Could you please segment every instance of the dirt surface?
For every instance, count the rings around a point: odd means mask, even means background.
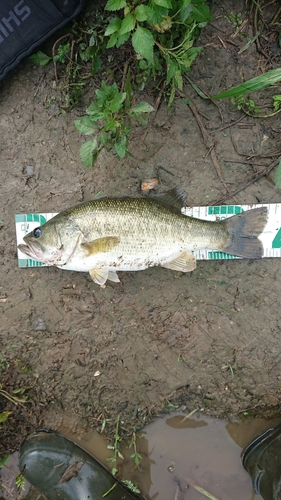
[[[28,395],[27,404],[15,406],[0,394],[0,411],[13,411],[1,429],[0,455],[16,449],[23,438],[37,427],[59,428],[64,415],[81,419],[85,428],[94,427],[100,430],[103,419],[111,419],[106,428],[111,434],[118,415],[122,417],[122,433],[130,433],[134,427],[141,428],[169,405],[186,406],[188,410],[204,407],[211,416],[230,416],[246,412],[264,413],[265,407],[277,413],[281,396],[280,381],[281,283],[279,279],[280,259],[199,262],[195,271],[187,275],[159,268],[133,273],[119,273],[121,284],[110,283],[102,290],[88,275],[51,268],[18,269],[17,265],[14,217],[16,213],[60,211],[70,206],[93,198],[98,191],[111,196],[139,196],[140,180],[157,176],[164,191],[178,185],[188,192],[188,205],[212,205],[225,198],[225,203],[280,203],[280,193],[266,175],[239,192],[233,201],[226,193],[246,183],[281,156],[279,116],[261,120],[247,117],[227,100],[215,102],[201,99],[187,82],[184,91],[192,101],[194,111],[178,96],[170,111],[163,102],[146,130],[135,128],[130,141],[132,156],[119,161],[112,153],[102,152],[93,170],[86,170],[79,161],[79,148],[83,141],[73,124],[94,98],[95,83],[88,87],[78,107],[68,113],[58,114],[56,105],[46,106],[50,100],[54,75],[52,66],[36,67],[29,61],[25,61],[1,83],[0,107],[1,139],[1,211],[0,356],[1,380],[6,391],[23,388]],[[271,44],[277,54],[273,64],[254,45],[238,55],[238,51],[247,44],[248,36],[236,35],[234,25],[225,17],[228,12],[242,13],[243,20],[248,18],[243,2],[229,1],[212,8],[213,20],[202,33],[199,43],[205,46],[189,74],[194,83],[211,95],[280,64],[280,50],[271,32]],[[270,91],[263,91],[256,96],[259,103],[268,102]],[[221,182],[214,164],[215,152],[225,185]],[[154,105],[157,94],[145,95],[146,100]],[[198,124],[199,118],[206,130],[205,141]],[[250,21],[244,28],[252,34]]]

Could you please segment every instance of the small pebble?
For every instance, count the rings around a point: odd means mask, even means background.
[[[34,167],[30,165],[29,164],[26,168],[26,171],[27,175],[31,176],[34,175]]]

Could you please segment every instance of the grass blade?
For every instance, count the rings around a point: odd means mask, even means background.
[[[262,89],[280,81],[281,81],[281,68],[277,68],[259,76],[245,82],[244,83],[211,97],[214,99],[219,99],[233,97],[239,97],[251,92],[253,92]]]
[[[214,496],[206,490],[198,485],[191,479],[189,478],[185,478],[190,485],[199,492],[204,495],[211,500],[219,500],[218,498]]]

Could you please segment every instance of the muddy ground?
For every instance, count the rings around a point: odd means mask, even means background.
[[[195,271],[187,275],[158,267],[135,273],[118,273],[122,283],[108,283],[104,289],[93,283],[89,275],[50,268],[18,269],[17,264],[14,218],[15,213],[59,211],[77,203],[92,199],[98,191],[110,196],[123,195],[139,196],[139,182],[146,177],[158,177],[163,191],[178,185],[188,192],[188,205],[212,205],[223,199],[225,203],[280,203],[280,193],[268,175],[236,193],[235,200],[228,194],[249,181],[281,156],[281,125],[278,116],[259,120],[245,115],[228,100],[213,102],[200,98],[186,81],[184,92],[191,100],[195,114],[179,96],[169,111],[164,101],[155,115],[151,116],[148,129],[134,128],[130,143],[131,156],[119,161],[112,153],[102,152],[93,170],[86,170],[79,161],[79,149],[83,139],[73,125],[73,120],[82,115],[94,96],[95,82],[87,88],[78,106],[70,112],[58,114],[56,106],[46,106],[52,96],[53,66],[39,67],[25,60],[1,85],[0,105],[1,141],[1,176],[0,189],[1,211],[0,355],[1,381],[6,391],[23,388],[28,396],[27,404],[15,406],[0,395],[0,411],[13,411],[1,428],[0,455],[15,450],[26,435],[38,427],[59,428],[65,415],[75,428],[78,416],[85,428],[100,428],[104,419],[110,419],[106,427],[108,434],[112,434],[117,417],[121,415],[123,435],[130,434],[134,427],[140,429],[168,407],[204,408],[211,416],[230,417],[252,412],[256,414],[278,413],[281,394],[280,379],[281,287],[279,259],[199,262]],[[266,27],[263,41],[269,52],[259,53],[255,44],[240,54],[252,32],[252,25],[242,1],[224,1],[212,6],[213,21],[202,32],[199,43],[205,46],[189,74],[194,83],[211,95],[280,65],[280,49],[277,44],[277,33]],[[242,19],[247,20],[243,34],[235,34],[235,28],[226,16],[229,12],[242,13]],[[265,90],[256,96],[259,103],[268,103],[270,92]],[[211,151],[215,152],[225,185],[218,176]],[[152,92],[141,97],[154,105],[158,94]],[[204,141],[198,122],[200,118],[207,134]]]

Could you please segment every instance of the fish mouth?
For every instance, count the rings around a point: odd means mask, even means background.
[[[23,253],[29,257],[35,260],[42,261],[44,261],[43,257],[43,253],[41,247],[36,243],[29,243],[28,245],[24,244],[22,244],[18,245],[18,249]]]

